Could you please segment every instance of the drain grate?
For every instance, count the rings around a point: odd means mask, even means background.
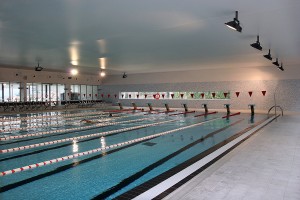
[[[158,143],[149,142],[147,142],[145,143],[142,144],[148,146],[153,146],[157,144]]]

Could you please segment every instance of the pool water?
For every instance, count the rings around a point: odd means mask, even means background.
[[[8,126],[8,122],[0,122],[1,129],[6,131],[0,132],[0,137],[18,136],[52,130],[61,130],[82,127],[88,127],[79,131],[72,131],[49,134],[37,137],[29,137],[0,141],[2,150],[23,146],[104,132],[132,127],[147,125],[159,122],[162,124],[115,133],[110,135],[93,137],[51,145],[33,148],[25,150],[0,154],[0,168],[1,172],[73,154],[116,144],[168,131],[171,132],[161,136],[139,142],[134,142],[129,145],[124,145],[104,150],[99,152],[22,172],[0,177],[0,199],[83,199],[101,198],[112,199],[178,165],[251,126],[255,123],[267,119],[267,115],[257,115],[253,118],[248,114],[237,115],[229,118],[221,118],[225,113],[219,113],[201,117],[194,117],[197,113],[171,116],[164,114],[145,115],[139,112],[114,114],[111,118],[107,113],[93,114],[100,111],[90,110],[88,111],[77,111],[69,112],[70,116],[63,116],[65,113],[45,113],[31,114],[25,119],[14,121],[14,125]],[[118,124],[99,127],[92,127],[88,124],[79,123],[84,118],[96,121],[110,121]],[[10,128],[31,127],[33,123],[37,127],[24,130],[12,130]],[[200,122],[204,123],[181,130],[175,131],[181,127],[186,127]],[[37,116],[52,116],[41,118],[33,118]]]

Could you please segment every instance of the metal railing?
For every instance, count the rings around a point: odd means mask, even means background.
[[[283,115],[283,109],[279,106],[275,105],[271,107],[268,111],[268,115],[269,115],[271,110],[274,108],[275,108],[275,115],[277,115],[277,108],[280,108],[282,117]]]

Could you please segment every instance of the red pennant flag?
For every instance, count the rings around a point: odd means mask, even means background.
[[[121,95],[123,99],[124,95],[124,94]]]
[[[204,98],[204,93],[201,93],[201,97]]]
[[[213,98],[215,98],[216,93],[214,91],[212,94]]]
[[[137,94],[137,98],[139,98],[139,94]]]
[[[110,94],[106,95],[109,97],[107,98],[110,98]]]
[[[237,97],[239,97],[240,92],[235,92]]]
[[[183,98],[184,94],[180,94],[181,98]]]
[[[117,94],[113,95],[116,97],[114,98],[117,98]]]
[[[266,95],[266,91],[261,91],[264,97]]]
[[[94,95],[97,97],[97,94]]]
[[[163,99],[165,96],[165,94],[162,94]]]
[[[171,94],[172,100],[174,98],[174,94]]]
[[[88,95],[91,97],[91,94]]]
[[[194,94],[192,93],[190,94],[192,98],[194,98]]]
[[[253,92],[251,91],[248,92],[250,97],[251,97]]]
[[[85,98],[86,95],[87,94],[83,94]]]
[[[70,94],[71,93],[67,93],[68,97]]]
[[[129,98],[131,98],[131,94],[129,94]]]
[[[145,98],[147,98],[147,94],[144,94]]]
[[[156,94],[153,94],[153,98],[155,98]]]
[[[102,99],[104,96],[104,94],[101,94]]]

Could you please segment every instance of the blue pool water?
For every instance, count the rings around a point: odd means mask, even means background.
[[[24,130],[1,132],[0,137],[6,137],[10,135],[21,135],[45,131],[66,129],[74,127],[90,126],[79,121],[88,117],[92,120],[110,120],[110,122],[121,122],[115,125],[62,133],[55,133],[38,137],[29,137],[13,140],[1,141],[1,150],[28,145],[102,132],[172,120],[174,121],[135,130],[127,131],[105,136],[100,136],[74,142],[68,142],[9,153],[0,154],[0,172],[69,155],[94,149],[159,133],[202,122],[203,124],[157,137],[150,140],[105,150],[101,152],[88,155],[22,172],[0,177],[0,199],[90,199],[100,195],[118,185],[124,180],[133,177],[140,172],[141,174],[127,185],[123,185],[120,190],[112,192],[106,198],[111,199],[149,180],[195,156],[258,122],[266,119],[266,115],[256,115],[252,120],[249,114],[243,114],[223,119],[224,113],[219,113],[205,117],[194,117],[195,113],[185,115],[169,116],[165,114],[147,115],[140,113],[127,113],[113,114],[118,117],[110,117],[106,114],[91,116],[90,111],[84,111],[85,116],[78,117],[66,116],[55,117],[54,113],[39,113],[38,116],[53,114],[52,118],[36,119],[29,119],[16,121],[12,128],[31,126],[33,124],[37,126],[51,124],[49,127],[40,127]],[[9,129],[8,123],[0,122],[1,129]],[[124,121],[142,119],[134,122],[126,122]],[[216,133],[209,137],[205,137],[212,132]],[[173,156],[166,158],[171,154],[180,151]],[[81,111],[74,111],[69,114],[75,114]],[[187,147],[194,141],[195,145]],[[201,138],[206,138],[202,141],[197,143]],[[37,115],[32,113],[29,117]],[[222,128],[225,130],[216,132]],[[154,163],[163,160],[158,164]],[[154,164],[153,168],[148,168]],[[59,124],[55,126],[58,120]]]

